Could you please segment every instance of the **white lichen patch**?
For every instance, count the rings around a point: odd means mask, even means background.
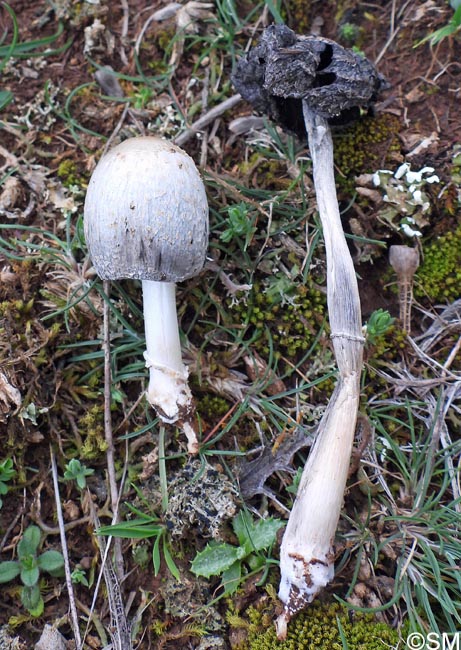
[[[222,535],[222,529],[223,523],[234,516],[237,510],[237,493],[235,487],[226,475],[208,464],[203,467],[199,459],[189,461],[176,475],[170,479],[168,487],[170,496],[165,518],[170,534],[177,538],[183,538],[191,532],[202,538],[220,539]]]
[[[427,166],[417,171],[412,171],[410,163],[404,162],[395,171],[384,169],[377,170],[373,175],[365,174],[356,179],[358,184],[357,192],[371,200],[378,206],[377,219],[394,230],[398,230],[404,235],[410,238],[421,237],[423,228],[427,225],[432,206],[427,186],[441,182],[433,167]],[[370,186],[376,189],[371,190]]]

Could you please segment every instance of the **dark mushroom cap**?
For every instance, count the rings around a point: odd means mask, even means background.
[[[137,137],[125,141],[111,150],[101,158],[90,179],[84,206],[84,226],[85,236],[94,268],[102,279],[134,279],[177,282],[196,275],[203,268],[208,244],[208,205],[203,183],[193,160],[180,148],[157,137]]]
[[[264,113],[285,129],[304,137],[305,131],[302,108],[302,100],[306,100],[311,108],[334,124],[350,121],[359,111],[359,107],[369,108],[386,82],[368,60],[328,39],[312,36],[300,36],[284,25],[272,25],[264,30],[256,46],[238,61],[232,80],[238,92],[260,112]]]

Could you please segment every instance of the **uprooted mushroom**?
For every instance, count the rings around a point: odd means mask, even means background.
[[[329,404],[320,423],[316,440],[304,469],[297,496],[285,531],[280,554],[281,583],[278,595],[285,607],[277,622],[277,632],[280,639],[285,638],[289,621],[293,615],[309,604],[334,575],[334,538],[340,513],[348,471],[358,409],[364,340],[362,334],[360,302],[354,267],[341,224],[334,179],[333,146],[329,122],[343,122],[359,115],[359,108],[371,106],[385,82],[369,61],[329,40],[317,37],[302,37],[283,25],[266,28],[256,46],[238,62],[233,78],[234,84],[243,98],[285,128],[303,137],[307,134],[313,165],[314,183],[325,243],[327,263],[327,294],[331,336],[339,372],[339,378]]]

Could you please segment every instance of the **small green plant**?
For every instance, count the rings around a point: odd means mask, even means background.
[[[40,573],[44,571],[54,577],[63,576],[64,559],[61,552],[54,550],[48,550],[40,554],[38,552],[41,539],[41,532],[37,526],[31,525],[25,531],[17,547],[18,560],[0,562],[0,585],[9,582],[19,576],[23,585],[21,591],[21,601],[23,605],[32,616],[37,617],[43,613],[44,605],[39,583]]]
[[[64,479],[67,481],[75,480],[81,491],[86,487],[86,477],[92,475],[95,470],[88,468],[77,459],[71,459],[67,465],[64,474]]]
[[[437,44],[445,38],[458,33],[461,29],[461,0],[450,0],[450,6],[454,9],[454,13],[447,25],[443,26],[416,43],[415,48],[426,42],[429,41],[431,46],[433,46]]]
[[[253,572],[259,571],[268,564],[268,556],[261,552],[268,550],[275,543],[277,531],[284,525],[282,520],[271,518],[264,520],[260,520],[255,523],[251,515],[246,511],[242,511],[233,519],[232,526],[238,541],[238,546],[227,543],[210,542],[204,550],[197,554],[192,562],[191,569],[196,575],[208,578],[215,575],[221,575],[224,594],[233,594],[239,586],[246,567]]]
[[[293,477],[292,484],[287,487],[286,490],[291,494],[296,495],[298,491],[300,482],[302,477],[303,469],[302,467],[299,467]]]
[[[81,565],[77,565],[74,569],[71,574],[71,579],[73,584],[81,584],[87,587],[89,587],[89,583],[85,572],[80,566]]]
[[[371,314],[365,327],[367,343],[374,344],[377,338],[385,334],[392,326],[395,321],[394,317],[391,317],[388,311],[381,309],[376,310]]]
[[[347,45],[351,46],[355,44],[358,39],[360,35],[360,27],[354,23],[347,22],[340,24],[339,31],[339,36]]]
[[[231,242],[234,238],[241,237],[245,239],[244,250],[246,250],[251,241],[256,229],[254,225],[254,217],[252,218],[248,213],[248,207],[243,201],[237,205],[228,208],[228,228],[221,233],[220,238],[223,242],[227,243]]]
[[[121,523],[102,527],[98,529],[97,534],[132,539],[143,539],[154,538],[154,543],[152,553],[152,557],[155,577],[159,573],[161,565],[161,556],[162,552],[167,566],[172,575],[179,581],[180,577],[179,570],[172,557],[167,538],[167,530],[165,526],[156,515],[144,513],[130,504],[126,504],[129,509],[136,517]]]
[[[8,485],[9,481],[15,477],[16,472],[13,468],[13,460],[8,458],[0,462],[0,509],[2,508],[3,502],[1,497],[7,494],[10,486]]]

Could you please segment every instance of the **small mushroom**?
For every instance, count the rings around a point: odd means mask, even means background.
[[[145,361],[151,375],[146,397],[164,423],[179,423],[187,436],[189,453],[198,452],[198,443],[193,420],[194,410],[191,392],[187,382],[188,370],[182,361],[175,295],[175,284],[198,274],[204,265],[208,241],[208,206],[204,185],[192,159],[180,148],[157,137],[135,137],[127,140],[112,149],[99,161],[90,180],[84,206],[84,225],[85,235],[94,268],[102,280],[137,279],[142,281],[146,343]]]
[[[411,314],[413,299],[413,278],[419,266],[419,252],[417,248],[413,248],[405,245],[392,245],[389,250],[389,262],[396,274],[399,292],[399,317],[404,331],[410,334],[411,328]]]

